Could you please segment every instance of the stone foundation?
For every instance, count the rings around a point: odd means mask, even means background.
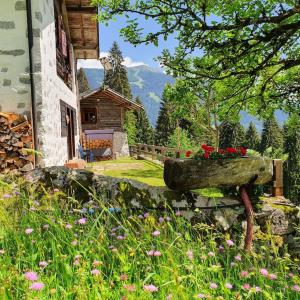
[[[115,131],[113,137],[113,147],[116,158],[129,156],[129,147],[128,142],[127,133],[118,131]]]

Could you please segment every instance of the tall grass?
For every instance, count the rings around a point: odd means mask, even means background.
[[[290,257],[286,251],[279,254],[276,247],[269,247],[272,243],[260,246],[256,252],[246,254],[241,249],[241,237],[235,238],[220,233],[211,226],[200,224],[193,226],[177,214],[170,212],[147,212],[133,213],[129,211],[120,213],[105,206],[99,197],[94,196],[92,201],[83,205],[75,199],[57,190],[47,190],[42,186],[19,182],[0,186],[0,299],[163,299],[196,299],[200,298],[215,299],[300,299],[299,261]],[[25,278],[31,270],[39,277],[32,281]],[[40,286],[31,284],[39,282]]]

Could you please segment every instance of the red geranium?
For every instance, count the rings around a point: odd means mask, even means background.
[[[226,152],[231,153],[237,153],[237,149],[235,148],[228,147],[227,149],[226,147]]]
[[[242,156],[246,156],[247,152],[247,148],[241,147],[240,146],[240,151]]]
[[[209,153],[207,152],[204,153],[204,158],[207,159],[209,158]]]
[[[200,147],[206,152],[213,152],[214,151],[214,147],[207,145],[205,145],[205,144]]]
[[[191,152],[190,150],[186,152],[185,156],[188,158],[191,156],[192,152],[192,150]]]

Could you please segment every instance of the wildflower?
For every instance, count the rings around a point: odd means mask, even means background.
[[[5,250],[4,249],[0,249],[0,255],[4,254],[5,252]]]
[[[31,290],[34,290],[39,291],[43,289],[45,285],[43,284],[45,283],[39,282],[34,282],[36,283],[32,283],[30,287]]]
[[[277,279],[277,275],[275,274],[269,274],[269,276],[268,276],[270,280],[274,280]]]
[[[261,288],[257,286],[254,287],[255,292],[260,292],[261,290]]]
[[[144,216],[144,218],[147,218],[151,215],[149,213],[145,213]]]
[[[292,288],[292,290],[297,291],[295,292],[300,292],[300,286],[298,285],[294,285]]]
[[[191,260],[192,262],[193,258],[193,252],[190,250],[188,250],[187,253],[186,253],[190,261]]]
[[[79,243],[77,242],[79,241],[75,240],[71,242],[71,245],[75,246]]]
[[[117,253],[118,251],[118,249],[116,248],[114,248],[111,250],[113,253]]]
[[[235,260],[237,261],[241,261],[242,260],[240,255],[236,255],[238,256],[235,256]]]
[[[33,230],[32,228],[27,228],[25,231],[25,233],[29,235],[30,234],[34,231]]]
[[[34,281],[38,280],[38,276],[36,272],[28,271],[30,272],[26,272],[24,275],[25,279],[29,280],[30,281]]]
[[[214,252],[208,252],[208,256],[212,257],[216,255],[215,254]]]
[[[242,288],[243,286],[243,289],[248,290],[251,288],[249,284],[248,283],[244,283],[246,284],[243,284]]]
[[[193,151],[187,151],[185,154],[186,157],[189,158],[191,156],[192,152]]]
[[[158,288],[154,285],[150,284],[152,285],[144,285],[143,289],[145,290],[143,291],[149,292],[151,293],[159,291],[158,290]]]
[[[100,271],[97,269],[93,269],[92,271],[91,269],[91,274],[95,276],[99,276],[100,275]]]
[[[72,229],[73,226],[70,224],[66,224],[65,227],[67,229]]]
[[[228,246],[233,246],[234,244],[235,243],[231,240],[227,240],[226,242]]]
[[[224,248],[221,244],[219,247],[220,252],[223,252]]]
[[[156,237],[160,235],[160,231],[157,230],[153,232],[152,235],[152,236]]]
[[[260,274],[266,277],[267,275],[268,277],[268,271],[266,269],[262,268],[261,270],[260,268]]]
[[[148,251],[146,252],[148,256],[153,256],[155,251],[153,250]]]
[[[59,189],[55,188],[53,191],[56,193],[59,192]]]
[[[161,252],[159,251],[155,251],[153,254],[153,256],[157,257],[160,256],[161,256]]]
[[[7,199],[12,198],[12,195],[8,194],[4,194],[2,197],[4,198],[2,199]]]
[[[122,281],[126,281],[128,278],[129,277],[125,274],[121,274],[120,277],[121,282]]]
[[[48,266],[48,263],[45,261],[40,261],[39,264],[40,267],[44,268]]]
[[[102,265],[102,262],[97,260],[94,260],[92,265],[94,266],[92,267],[96,267]]]
[[[144,217],[142,215],[138,215],[138,218],[141,219]]]
[[[82,225],[86,224],[86,218],[82,218],[78,220],[78,222],[81,226]]]
[[[241,277],[244,278],[248,277],[249,274],[248,271],[241,271],[240,274]]]
[[[125,238],[125,236],[120,236],[122,235],[116,237],[118,238],[116,239],[120,240],[124,240]]]
[[[163,223],[164,222],[164,218],[162,217],[159,218],[159,223]]]
[[[215,283],[210,283],[210,288],[213,289],[217,289],[218,285]]]
[[[182,212],[180,211],[178,211],[174,214],[177,216],[182,216]]]
[[[43,227],[43,229],[48,230],[50,227],[50,225],[48,224],[44,224]]]
[[[235,266],[235,262],[231,262],[230,265],[231,267]]]
[[[169,222],[170,220],[171,222],[171,218],[169,217],[164,218],[167,219],[165,220]]]
[[[80,264],[80,263],[79,259],[75,259],[73,264],[76,266],[79,266]]]
[[[166,300],[171,300],[172,298],[172,294],[168,294],[166,298]]]
[[[207,297],[207,296],[203,294],[199,294],[198,293],[197,298],[202,299],[208,298]]]
[[[233,288],[232,284],[228,283],[226,283],[225,286],[227,289],[232,289]]]
[[[127,290],[129,292],[134,292],[136,289],[134,285],[123,285],[123,288]]]

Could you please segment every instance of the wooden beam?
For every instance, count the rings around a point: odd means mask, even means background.
[[[283,196],[283,164],[282,160],[278,159],[274,159],[273,162],[273,179],[272,196],[275,197],[279,197]]]
[[[97,9],[94,7],[74,7],[68,6],[67,7],[66,6],[68,13],[91,15],[96,15],[97,13]]]

